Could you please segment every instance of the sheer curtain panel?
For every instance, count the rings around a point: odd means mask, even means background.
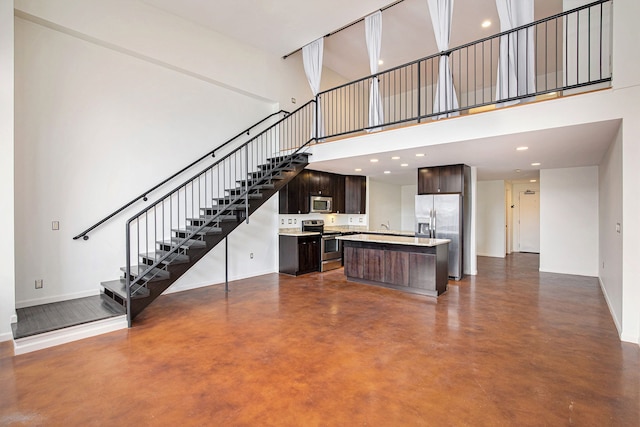
[[[438,80],[435,95],[433,109],[434,113],[458,109],[459,107],[457,96],[453,81],[453,77],[448,55],[442,55],[439,60]],[[437,46],[440,52],[448,50],[449,48],[454,0],[427,0]],[[460,113],[455,111],[455,113],[445,114],[437,116],[437,118],[456,116]]]
[[[302,48],[303,64],[306,76],[313,94],[317,102],[315,110],[316,119],[312,137],[320,138],[324,137],[324,125],[321,107],[320,104],[320,99],[316,97],[320,90],[323,56],[323,50],[324,38],[320,38],[310,43]]]
[[[374,75],[378,72],[378,64],[380,57],[382,30],[382,13],[378,11],[366,17],[365,18],[365,29],[366,43],[369,56],[370,68],[372,75],[369,98],[369,132],[381,130],[381,127],[376,127],[384,122],[382,102],[379,87],[378,77]]]
[[[530,27],[501,37],[496,88],[496,101],[518,96],[535,93],[535,53],[534,40],[535,36],[533,27]],[[500,31],[505,31],[534,22],[534,0],[495,0],[500,20]],[[500,105],[510,105],[520,102],[516,100],[508,103],[501,103]]]

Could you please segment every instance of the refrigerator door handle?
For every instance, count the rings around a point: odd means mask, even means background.
[[[436,225],[437,227],[436,220],[437,214],[435,209],[433,210],[432,229],[432,238],[436,238]]]
[[[433,209],[429,209],[429,237],[433,237],[434,230],[433,225]]]

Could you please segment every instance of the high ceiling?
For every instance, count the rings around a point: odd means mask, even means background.
[[[146,3],[278,56],[284,56],[321,37],[395,2],[391,0],[281,0],[275,1],[253,0],[241,0],[218,2],[202,0],[141,0]],[[431,21],[426,0],[404,0],[383,11],[383,31],[381,57],[384,61],[381,71],[437,52]],[[350,81],[370,74],[364,33],[364,23],[360,22],[325,39],[324,64]],[[499,32],[499,21],[494,0],[455,0],[452,24],[450,46],[455,47]],[[562,0],[537,0],[535,4],[535,19],[546,17],[562,11]],[[488,19],[493,23],[489,28],[482,28],[481,23]]]
[[[343,173],[353,173],[354,164],[366,165],[366,174],[376,179],[399,184],[415,183],[415,167],[439,164],[466,163],[478,167],[478,179],[483,180],[495,179],[528,180],[539,176],[539,167],[532,167],[529,163],[539,161],[546,168],[574,167],[598,164],[620,125],[615,121],[577,127],[562,128],[518,135],[519,145],[535,145],[537,150],[521,156],[512,149],[513,141],[504,137],[478,144],[463,142],[428,148],[428,158],[418,159],[412,151],[384,153],[378,166],[371,166],[369,156],[328,162],[324,164],[314,163],[314,168]],[[393,0],[280,0],[276,1],[244,0],[217,2],[202,0],[141,0],[146,3],[278,56],[283,56],[295,51],[310,42],[391,4]],[[437,52],[426,0],[405,0],[383,11],[383,29],[381,57],[384,61],[381,71]],[[370,75],[364,33],[364,24],[360,22],[325,39],[324,65],[349,80]],[[455,0],[450,45],[454,47],[500,32],[495,0]],[[563,0],[535,0],[535,18],[539,19],[553,15],[562,11]],[[404,172],[397,164],[392,174],[386,175],[382,172],[395,166],[390,159],[394,154],[410,161],[410,172]],[[482,29],[481,23],[485,20],[491,21],[491,26]],[[476,149],[482,145],[483,151]]]

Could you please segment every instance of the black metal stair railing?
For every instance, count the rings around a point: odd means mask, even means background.
[[[316,96],[318,112],[325,125],[319,132],[325,139],[368,130],[388,129],[421,121],[466,113],[476,108],[507,105],[552,95],[559,96],[587,86],[596,87],[600,84],[610,84],[612,76],[610,63],[611,53],[612,0],[599,0],[581,7],[539,20],[535,22],[445,51],[321,92]],[[457,99],[458,107],[445,103],[446,108],[433,108],[439,79],[439,61],[442,56],[448,56],[453,84],[448,86],[445,96],[448,100]],[[369,123],[370,81],[378,78],[383,114],[383,123]],[[516,74],[516,80],[508,79],[503,96],[497,90],[498,62],[506,64],[506,74]],[[501,43],[503,52],[511,51],[514,56],[510,60],[500,59]],[[526,82],[532,78],[536,81],[532,84]]]
[[[249,219],[250,197],[263,186],[297,154],[303,151],[313,139],[313,119],[316,101],[312,100],[241,145],[172,190],[152,204],[131,217],[126,223],[126,249],[125,284],[127,296],[127,313],[131,323],[131,299],[145,290],[148,282],[167,273],[168,259],[179,255],[183,248],[201,239],[202,234],[220,227],[225,220]],[[141,257],[155,261],[137,267],[137,271],[133,274],[132,260]],[[158,255],[154,254],[158,244],[167,249]]]
[[[127,209],[137,202],[141,200],[147,201],[149,195],[161,187],[170,182],[185,172],[206,159],[210,157],[215,157],[216,153],[220,151],[227,146],[242,136],[249,135],[252,130],[268,121],[272,118],[277,116],[290,114],[286,111],[282,110],[271,114],[250,126],[246,129],[240,132],[212,150],[197,159],[149,189],[114,211],[77,235],[73,237],[73,241],[81,238],[87,241],[89,237],[88,233],[92,231]]]

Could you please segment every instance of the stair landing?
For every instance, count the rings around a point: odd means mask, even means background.
[[[13,333],[15,354],[21,354],[61,344],[127,327],[127,322],[124,308],[115,303],[103,295],[96,295],[87,297],[17,309],[18,322],[11,325]]]

